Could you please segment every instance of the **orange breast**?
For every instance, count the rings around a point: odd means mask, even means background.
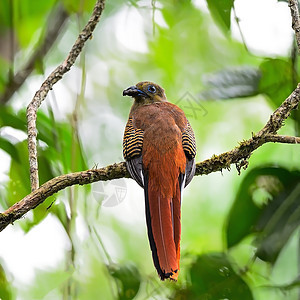
[[[186,157],[182,145],[182,131],[185,127],[187,122],[183,112],[176,106],[167,102],[143,106],[136,110],[133,119],[133,125],[144,130],[143,148],[142,152],[144,169],[149,173],[149,177],[152,177],[151,183],[154,189],[156,189],[165,197],[172,197],[175,195],[176,185],[178,181],[179,173],[185,173]]]

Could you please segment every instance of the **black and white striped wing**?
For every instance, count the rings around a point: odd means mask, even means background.
[[[187,126],[183,133],[182,134],[182,141],[183,149],[187,158],[186,169],[186,174],[185,187],[189,184],[193,177],[195,173],[195,165],[196,147],[196,143],[194,133],[192,128],[189,122],[187,120]]]
[[[144,133],[142,129],[134,128],[132,121],[130,117],[125,128],[124,136],[123,141],[123,155],[126,162],[127,168],[130,174],[135,181],[142,187],[144,187],[144,181],[142,169],[142,155],[143,137]]]

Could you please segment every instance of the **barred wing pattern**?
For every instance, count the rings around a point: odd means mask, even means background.
[[[132,178],[136,180],[138,184],[142,187],[144,187],[144,181],[142,161],[142,155],[143,137],[144,133],[143,130],[133,127],[132,118],[129,118],[125,129],[123,143],[123,155],[125,159],[128,170]],[[183,149],[187,157],[186,172],[185,187],[189,184],[193,177],[195,173],[195,163],[194,159],[196,154],[196,146],[195,137],[192,129],[189,122],[187,122],[187,126],[185,130],[182,134],[182,141]]]
[[[185,177],[186,175],[184,187],[185,186],[186,187],[191,181],[195,173],[196,166],[195,165],[196,145],[194,133],[191,126],[189,122],[187,120],[187,126],[183,132],[182,135],[182,141],[183,149],[187,158]]]
[[[132,118],[129,118],[125,129],[123,141],[123,155],[126,162],[127,168],[132,178],[143,188],[144,186],[144,178],[143,173],[142,158],[141,153],[142,155],[143,137],[144,133],[142,129],[134,128],[132,122]]]
[[[196,154],[196,145],[194,133],[191,126],[189,122],[187,120],[187,126],[185,130],[182,135],[182,143],[184,151],[186,155],[189,160],[194,159]]]
[[[134,128],[132,122],[132,118],[129,118],[125,129],[123,143],[123,155],[125,159],[125,160],[129,160],[135,157],[140,156],[142,152],[143,138],[143,131],[140,129]]]

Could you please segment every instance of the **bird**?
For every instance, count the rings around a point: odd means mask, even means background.
[[[124,90],[122,96],[131,96],[134,100],[125,129],[123,140],[123,154],[127,168],[131,176],[144,190],[146,219],[148,236],[154,265],[161,280],[169,279],[177,281],[179,272],[181,228],[181,204],[183,188],[190,183],[195,173],[195,164],[196,146],[194,132],[183,111],[178,106],[167,101],[164,89],[157,84],[149,81],[143,81]]]

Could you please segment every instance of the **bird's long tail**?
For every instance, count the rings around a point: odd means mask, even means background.
[[[174,192],[172,196],[165,196],[146,174],[145,173],[144,181],[146,216],[149,242],[152,252],[153,261],[159,275],[162,280],[169,279],[177,280],[179,270],[180,250],[181,220],[180,222],[181,212],[181,194],[179,180],[176,184]]]

